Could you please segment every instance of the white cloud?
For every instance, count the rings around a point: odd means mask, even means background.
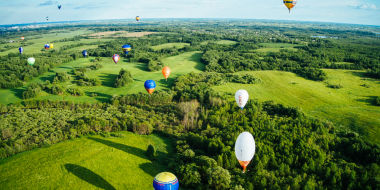
[[[380,8],[380,7],[373,4],[365,4],[358,6],[355,8],[360,9],[375,10],[376,10]]]

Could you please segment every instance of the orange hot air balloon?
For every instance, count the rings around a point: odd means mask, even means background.
[[[25,39],[23,35],[21,38],[22,41]]]
[[[166,79],[167,82],[167,79],[169,76],[171,72],[170,68],[167,66],[165,66],[162,70],[162,72],[164,76]]]

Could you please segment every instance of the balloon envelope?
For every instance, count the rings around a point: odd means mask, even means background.
[[[50,49],[53,49],[54,45],[55,44],[50,44]]]
[[[49,49],[50,47],[50,45],[48,44],[46,44],[44,45],[45,49]]]
[[[82,54],[85,58],[87,55],[87,51],[85,50],[83,50]]]
[[[46,17],[46,20],[49,20],[49,17]]]
[[[113,55],[113,59],[115,63],[116,64],[117,64],[120,58],[121,57],[117,54],[115,54]]]
[[[289,14],[290,12],[290,10],[296,5],[297,1],[298,0],[283,0],[284,5],[289,9]]]
[[[136,16],[136,20],[139,21],[140,19],[140,17],[138,16]]]
[[[252,159],[255,153],[255,142],[253,137],[251,133],[247,132],[242,132],[238,137],[235,144],[235,153],[236,157],[240,164],[243,168],[243,172],[244,172],[247,166]]]
[[[178,190],[179,188],[179,182],[175,175],[169,172],[162,172],[155,176],[154,180],[153,181],[153,186],[154,190]]]
[[[156,87],[156,85],[155,81],[151,80],[147,80],[144,84],[144,86],[147,91],[150,95],[152,94]]]
[[[123,52],[127,55],[131,49],[131,46],[127,44],[126,44],[122,46]]]
[[[162,73],[166,79],[168,78],[171,72],[170,68],[167,66],[166,66],[162,69]]]
[[[35,60],[32,56],[30,59],[29,57],[27,61],[29,65],[33,65],[35,62]]]
[[[22,35],[21,40],[24,40],[24,36],[23,37]]]
[[[238,105],[241,109],[243,109],[247,102],[249,98],[249,95],[247,91],[242,89],[240,90],[238,90],[235,95],[235,99]]]
[[[58,8],[61,9],[61,5],[59,4],[58,3]]]
[[[19,50],[20,54],[22,54],[24,49],[22,48],[24,47],[20,47]]]

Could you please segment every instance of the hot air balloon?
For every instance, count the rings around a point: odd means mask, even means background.
[[[59,11],[61,9],[61,5],[59,3],[58,5]]]
[[[297,2],[297,0],[284,0],[283,2],[288,9],[289,9],[289,14],[291,10],[296,4]]]
[[[238,137],[235,144],[235,154],[237,158],[238,161],[243,168],[243,173],[244,173],[246,168],[252,159],[255,153],[255,142],[253,137],[251,133],[247,132],[242,132]]]
[[[113,55],[113,59],[115,63],[116,64],[117,64],[120,58],[121,57],[117,54],[115,54]]]
[[[53,49],[54,45],[55,44],[50,44],[50,49]]]
[[[162,69],[162,73],[166,79],[167,82],[167,79],[169,76],[171,72],[170,68],[167,66],[166,66]]]
[[[22,48],[24,47],[20,47],[19,50],[20,54],[22,54],[24,49]]]
[[[46,20],[49,20],[49,17],[47,15]]]
[[[22,42],[24,40],[24,36],[22,36],[21,38]]]
[[[144,86],[147,91],[151,96],[156,87],[156,83],[152,80],[147,80],[144,84]]]
[[[235,95],[235,99],[238,105],[241,109],[242,111],[247,102],[249,98],[249,95],[247,91],[245,90],[241,90],[243,89],[239,90],[238,90]]]
[[[50,45],[49,44],[45,44],[44,47],[45,49],[49,49],[50,47]]]
[[[127,57],[127,55],[131,49],[131,46],[127,44],[126,44],[122,46],[123,51],[126,55]]]
[[[138,16],[136,16],[136,21],[139,21],[140,19],[140,17]]]
[[[154,178],[153,185],[154,190],[178,190],[179,188],[179,182],[176,176],[173,174],[169,172],[163,172],[161,173],[160,173]]]
[[[30,65],[34,65],[35,61],[36,60],[32,57],[30,58],[28,58],[27,63]]]
[[[87,51],[85,50],[83,50],[82,54],[85,58],[87,55]]]

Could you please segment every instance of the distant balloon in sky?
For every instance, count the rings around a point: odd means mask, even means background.
[[[131,46],[127,44],[126,44],[122,46],[123,51],[126,55],[127,57],[127,55],[131,49]]]
[[[21,38],[22,41],[25,39],[23,35]]]
[[[171,72],[170,68],[167,66],[165,66],[162,70],[162,72],[164,76],[166,79],[167,82],[167,79],[169,76]]]
[[[61,5],[59,3],[58,5],[59,11],[61,9]]]
[[[147,91],[151,96],[156,87],[156,85],[155,81],[151,80],[147,80],[144,84],[144,86]]]
[[[115,63],[116,64],[117,64],[120,58],[121,57],[117,54],[115,54],[113,55],[113,59]]]
[[[24,50],[23,47],[20,47],[19,50],[20,54],[22,54]]]
[[[30,59],[29,57],[27,61],[29,65],[34,65],[35,61],[35,60],[32,56]]]
[[[247,91],[242,89],[240,90],[238,90],[235,94],[235,99],[238,105],[241,109],[242,111],[245,106],[249,98],[249,95]]]
[[[235,154],[238,161],[243,168],[243,173],[244,173],[246,168],[252,159],[255,153],[255,142],[253,137],[251,133],[247,132],[242,132],[238,137],[235,144]]]
[[[83,50],[82,54],[85,58],[88,54],[86,50]]]
[[[49,49],[50,47],[50,45],[49,44],[45,44],[44,47],[45,49]]]
[[[140,19],[140,17],[138,16],[136,16],[136,20],[139,21]]]
[[[297,2],[297,0],[283,0],[283,2],[288,9],[289,9],[289,14],[291,10],[296,4]]]
[[[153,183],[153,186],[154,190],[178,190],[179,188],[179,182],[176,176],[173,174],[169,172],[162,172],[155,176]]]
[[[46,20],[49,20],[49,17],[47,15]]]

